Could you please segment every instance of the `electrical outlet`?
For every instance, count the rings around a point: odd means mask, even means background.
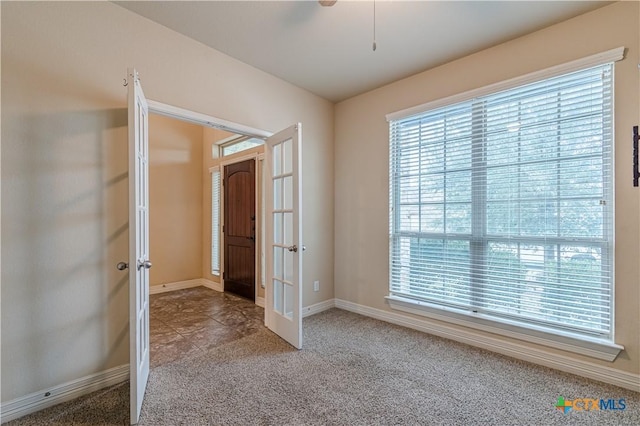
[[[315,280],[313,286],[314,284],[314,291],[317,292],[319,291],[319,281]]]

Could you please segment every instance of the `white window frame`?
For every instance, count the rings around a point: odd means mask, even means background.
[[[211,274],[215,276],[220,276],[222,268],[221,264],[222,255],[221,257],[222,227],[221,203],[222,201],[222,181],[221,168],[217,166],[209,169],[212,187],[211,198]],[[217,181],[217,204],[214,195],[216,193],[214,187],[216,183],[214,178],[217,173],[218,178]],[[217,224],[214,222],[217,217]],[[217,250],[215,245],[217,241]],[[217,252],[217,259],[215,258]]]
[[[249,150],[257,148],[264,145],[264,139],[259,137],[247,136],[240,135],[228,138],[219,143],[220,157],[227,157],[239,154]],[[238,151],[230,153],[225,153],[225,149],[229,148],[242,143],[248,140],[261,140],[263,143],[242,149]]]
[[[483,331],[538,344],[609,361],[613,361],[624,347],[614,343],[614,330],[615,306],[611,308],[612,330],[610,339],[575,334],[570,332],[533,325],[522,325],[522,323],[505,319],[497,319],[492,316],[444,306],[390,294],[386,299],[392,309],[397,310]],[[542,80],[624,59],[624,46],[608,51],[515,78],[396,112],[386,115],[387,121],[393,121],[484,96]],[[614,288],[611,296],[615,300]],[[392,269],[390,264],[390,274]]]

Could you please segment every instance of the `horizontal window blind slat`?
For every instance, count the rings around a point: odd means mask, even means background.
[[[612,252],[613,219],[612,198],[612,63],[545,80],[390,122],[390,292],[439,304],[517,318],[561,328],[572,328],[588,334],[611,334],[613,273]]]

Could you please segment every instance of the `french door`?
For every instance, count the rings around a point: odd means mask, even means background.
[[[296,124],[266,139],[265,150],[266,228],[266,287],[265,318],[267,327],[299,350],[302,346],[302,253],[304,249],[302,242],[301,199],[302,201],[300,168],[301,160],[301,124]]]
[[[266,326],[299,350],[302,346],[302,253],[305,248],[302,244],[301,183],[301,124],[296,124],[268,138],[265,145],[266,233],[266,285],[265,322]],[[130,67],[127,74],[128,99],[129,163],[129,259],[130,323],[130,424],[138,424],[149,374],[149,286],[149,224],[148,171],[149,167],[148,126],[149,105],[144,95],[137,72]],[[203,116],[205,115],[154,102],[154,112],[192,121],[202,121],[204,126],[222,120]],[[228,127],[241,126],[225,122]]]
[[[135,69],[129,68],[127,75],[128,98],[129,164],[129,271],[130,314],[129,318],[130,332],[130,424],[138,424],[149,372],[149,270],[151,263],[148,258],[149,254],[149,218],[148,175],[149,161],[148,138],[148,105],[141,86],[139,77]]]

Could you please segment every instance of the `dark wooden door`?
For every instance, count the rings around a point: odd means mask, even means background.
[[[224,221],[224,291],[233,293],[249,299],[255,302],[255,229],[256,225],[255,200],[255,160],[249,160],[225,166],[224,171],[224,204],[225,208]]]

